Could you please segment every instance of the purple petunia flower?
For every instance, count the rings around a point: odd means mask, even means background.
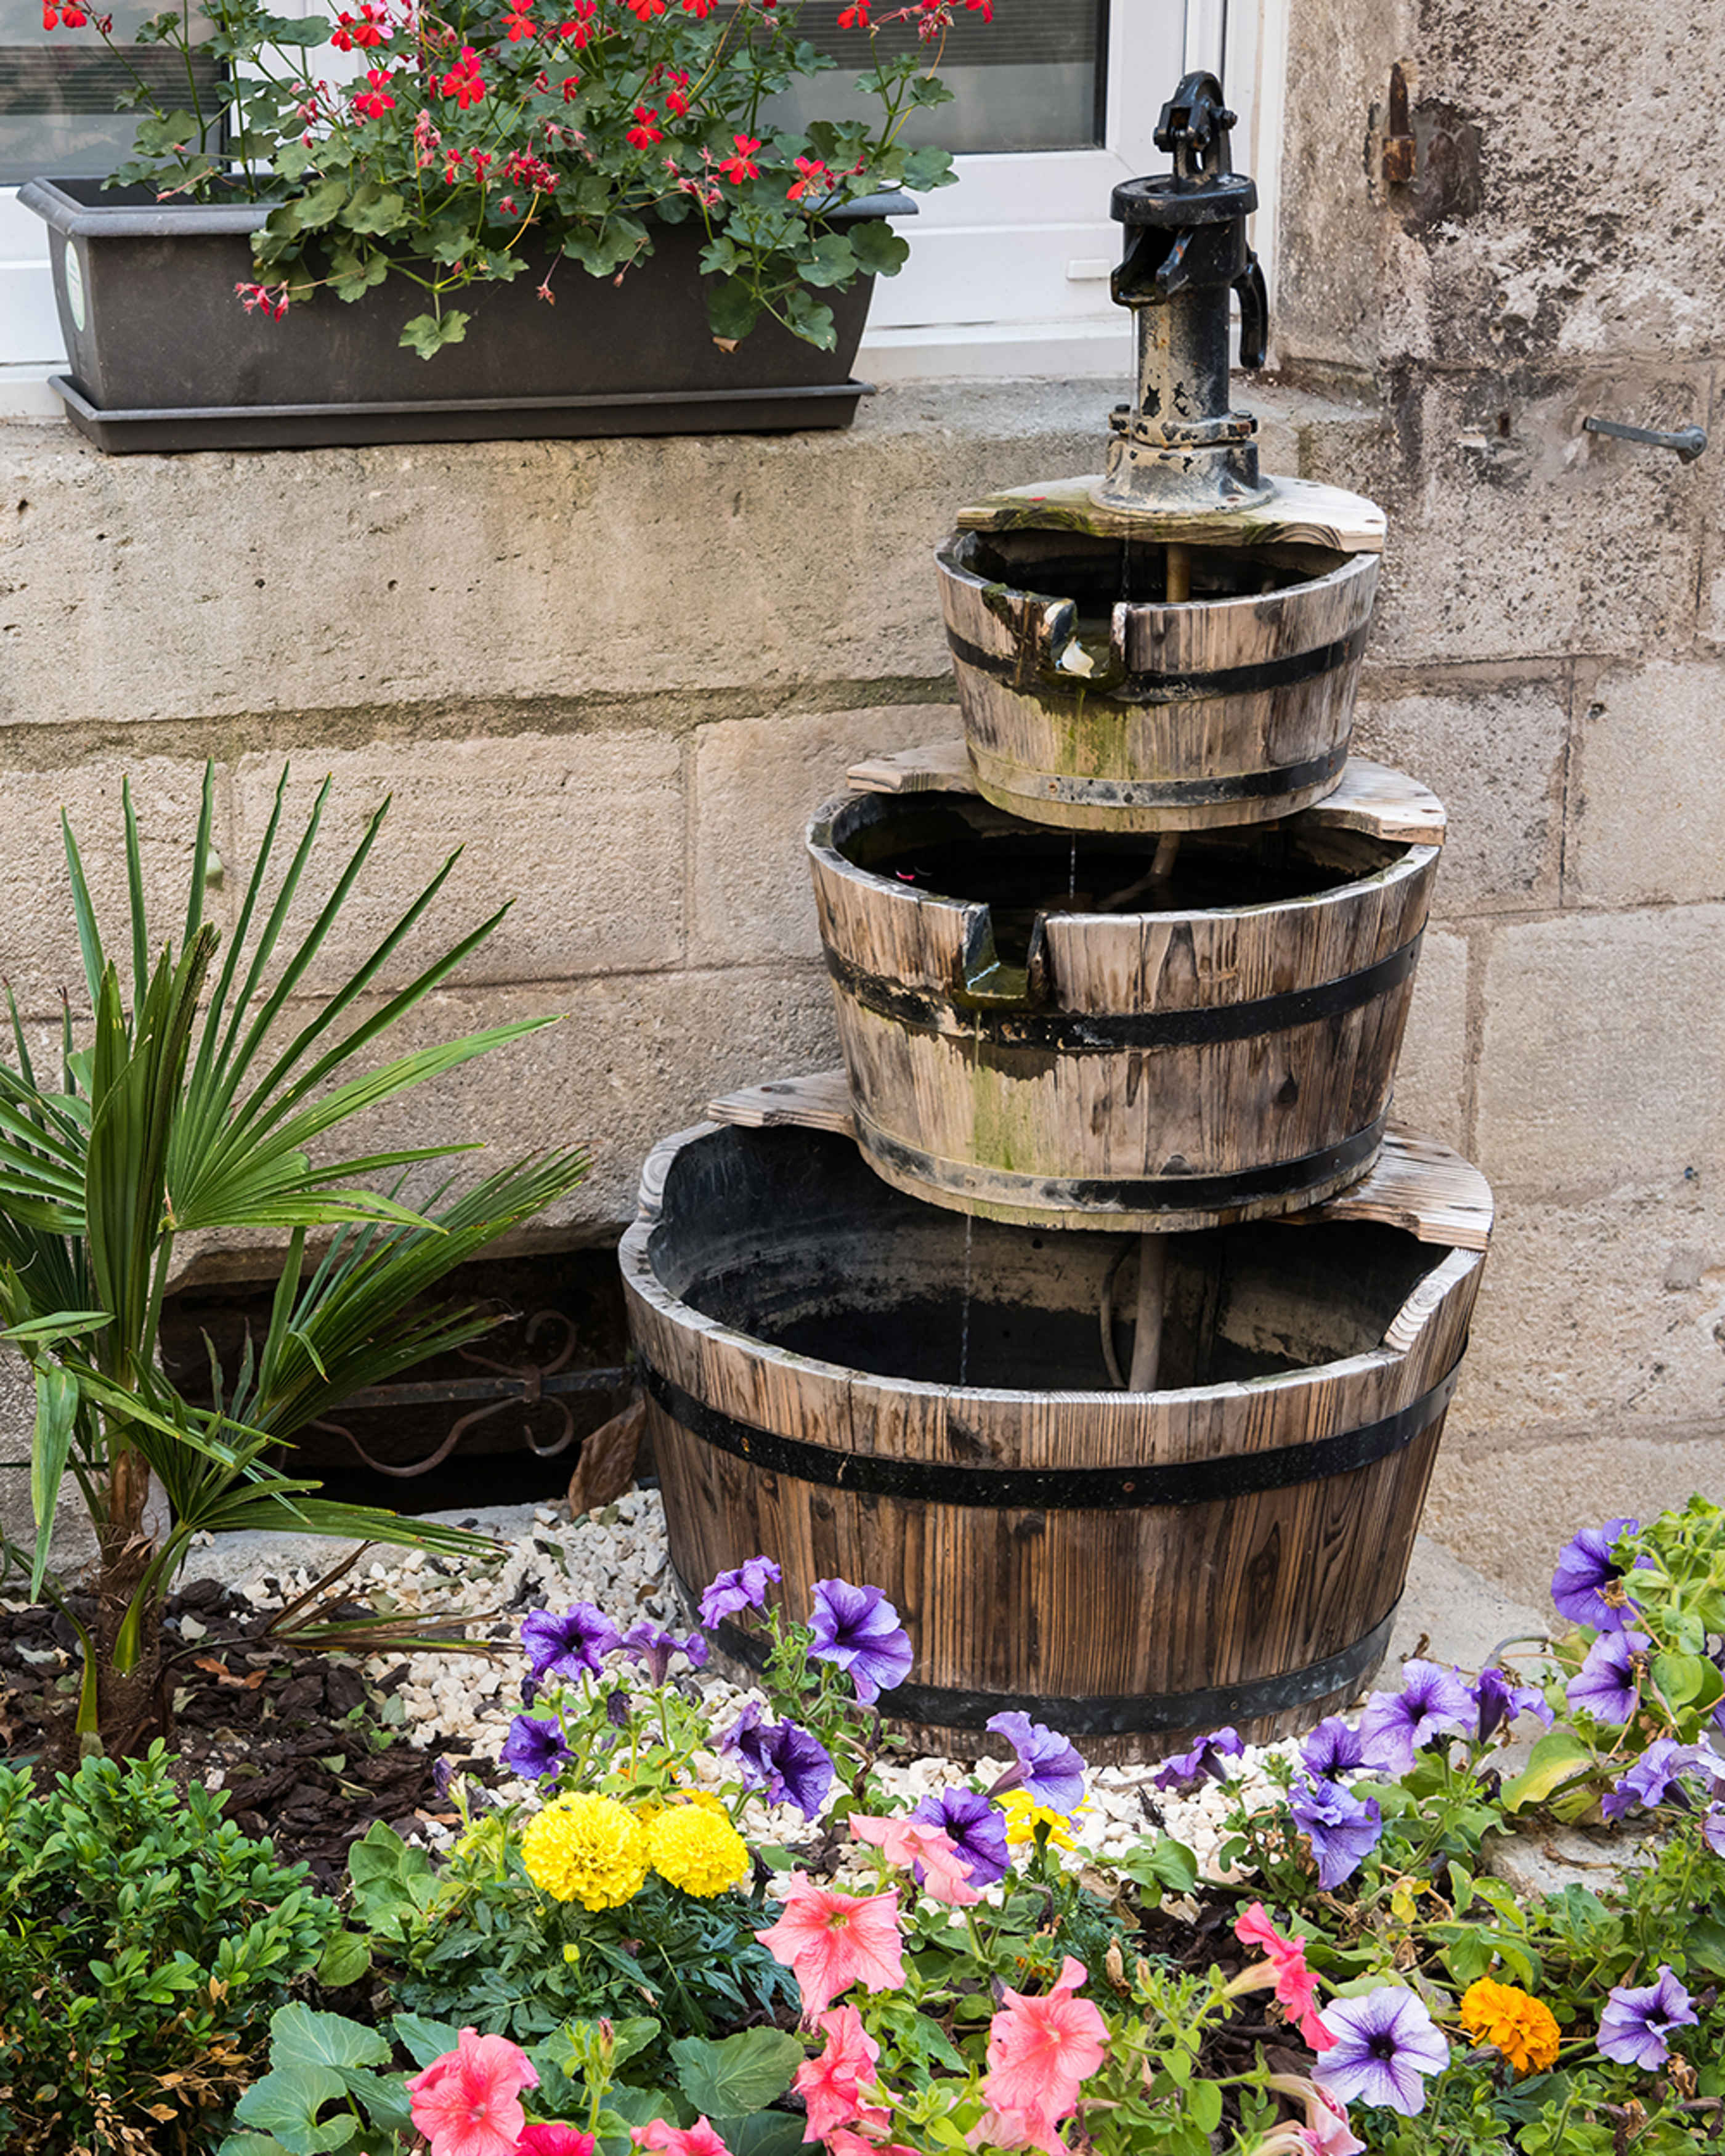
[[[1313,1779],[1332,1779],[1343,1773],[1365,1764],[1363,1744],[1358,1730],[1340,1716],[1331,1716],[1317,1724],[1303,1742],[1301,1749],[1301,1760]]]
[[[1062,1735],[1017,1712],[1004,1712],[988,1718],[987,1729],[1006,1738],[1015,1753],[1014,1763],[997,1779],[988,1794],[990,1799],[1016,1789],[1025,1790],[1034,1802],[1070,1817],[1083,1799],[1086,1764],[1081,1755]]]
[[[525,1715],[515,1716],[500,1753],[501,1762],[523,1779],[539,1780],[557,1771],[570,1756],[569,1748],[557,1722]]]
[[[969,1789],[947,1789],[922,1798],[911,1816],[945,1831],[952,1840],[957,1855],[969,1866],[971,1883],[978,1889],[1000,1881],[1009,1868],[1006,1820],[1004,1814],[984,1795]]]
[[[1671,2051],[1667,2038],[1674,2029],[1698,2021],[1688,1992],[1667,1964],[1661,1964],[1654,1984],[1635,1988],[1613,1988],[1600,2017],[1597,2041],[1599,2052],[1613,2061],[1651,2071],[1664,2064]]]
[[[1366,1763],[1400,1777],[1412,1770],[1416,1749],[1445,1735],[1463,1734],[1476,1725],[1477,1709],[1470,1689],[1456,1671],[1418,1659],[1404,1664],[1404,1687],[1396,1693],[1371,1693],[1360,1718],[1359,1728]]]
[[[1421,1999],[1412,1991],[1392,1984],[1358,1997],[1332,2000],[1324,2005],[1322,2020],[1337,2041],[1321,2056],[1312,2076],[1321,2087],[1343,2100],[1389,2108],[1411,2118],[1425,2108],[1426,2076],[1443,2071],[1450,2061],[1450,2047]]]
[[[1497,1728],[1529,1711],[1540,1717],[1548,1729],[1553,1726],[1554,1717],[1538,1686],[1512,1684],[1501,1667],[1491,1664],[1481,1671],[1476,1682],[1467,1688],[1478,1712],[1478,1737],[1482,1742],[1491,1737]]]
[[[614,1625],[594,1604],[580,1602],[558,1617],[549,1611],[532,1611],[521,1620],[521,1640],[534,1680],[555,1676],[572,1680],[585,1673],[598,1674],[603,1655],[621,1645],[621,1638]]]
[[[1163,1763],[1151,1779],[1153,1786],[1159,1790],[1185,1792],[1205,1780],[1222,1781],[1226,1778],[1221,1763],[1224,1758],[1240,1757],[1245,1748],[1234,1727],[1225,1726],[1204,1736],[1186,1753],[1171,1757]]]
[[[701,1625],[710,1629],[745,1609],[763,1608],[768,1587],[781,1581],[780,1565],[763,1554],[749,1558],[742,1566],[718,1573],[701,1596],[699,1614]]]
[[[1570,1708],[1584,1710],[1602,1723],[1622,1724],[1636,1707],[1638,1692],[1634,1664],[1635,1655],[1645,1652],[1652,1644],[1648,1635],[1626,1630],[1601,1632],[1590,1646],[1580,1671],[1567,1682],[1566,1697]]]
[[[910,1674],[915,1655],[896,1609],[880,1589],[835,1578],[814,1582],[812,1591],[810,1654],[818,1659],[831,1661],[850,1672],[860,1702],[870,1706],[882,1691],[896,1688]]]
[[[718,1750],[737,1759],[745,1781],[762,1790],[769,1804],[793,1803],[809,1820],[816,1817],[834,1782],[835,1771],[830,1755],[811,1732],[788,1721],[774,1725],[762,1722],[758,1704],[750,1701],[732,1727],[719,1741]]]
[[[1576,1535],[1560,1554],[1552,1582],[1551,1594],[1559,1613],[1574,1623],[1604,1630],[1623,1629],[1637,1605],[1631,1601],[1612,1602],[1601,1591],[1623,1578],[1623,1570],[1612,1558],[1613,1547],[1620,1538],[1639,1532],[1640,1521],[1620,1517],[1595,1529],[1584,1529]]]
[[[1295,1784],[1289,1795],[1290,1811],[1297,1826],[1309,1839],[1318,1867],[1320,1886],[1330,1891],[1350,1877],[1382,1837],[1383,1827],[1380,1807],[1375,1799],[1358,1799],[1338,1783],[1320,1780]]]
[[[1725,1804],[1713,1804],[1702,1819],[1701,1830],[1702,1837],[1715,1855],[1725,1857]]]
[[[644,1620],[637,1622],[624,1636],[622,1645],[641,1661],[655,1687],[665,1683],[671,1658],[681,1652],[696,1670],[705,1666],[710,1651],[706,1642],[697,1632],[681,1639]]]
[[[1681,1746],[1670,1738],[1656,1740],[1615,1783],[1612,1790],[1601,1800],[1601,1815],[1615,1823],[1635,1809],[1651,1809],[1661,1803],[1670,1803],[1686,1810],[1692,1808],[1692,1798],[1679,1778],[1700,1768],[1715,1783],[1721,1778],[1721,1763],[1707,1745]]]

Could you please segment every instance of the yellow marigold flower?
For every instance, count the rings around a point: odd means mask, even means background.
[[[621,1906],[637,1894],[647,1875],[646,1838],[639,1823],[623,1804],[604,1796],[575,1792],[557,1799],[531,1819],[522,1835],[521,1857],[530,1879],[543,1892],[561,1901],[579,1900],[591,1912]]]
[[[1007,1816],[1007,1838],[1009,1844],[1019,1847],[1034,1843],[1038,1825],[1046,1825],[1050,1845],[1069,1851],[1076,1845],[1067,1829],[1076,1815],[1065,1815],[1050,1808],[1035,1804],[1027,1790],[1017,1789],[1006,1794],[1000,1800]]]
[[[747,1845],[724,1815],[705,1806],[691,1804],[669,1807],[658,1812],[648,1831],[648,1854],[651,1867],[671,1885],[692,1896],[709,1898],[740,1885],[748,1876],[752,1864]]]
[[[1550,2009],[1524,1990],[1482,1977],[1467,1988],[1461,2005],[1461,2025],[1476,2046],[1490,2043],[1500,2050],[1520,2075],[1548,2069],[1557,2062],[1560,2032]]]

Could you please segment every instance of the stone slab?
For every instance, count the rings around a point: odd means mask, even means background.
[[[1394,1119],[1466,1153],[1469,947],[1466,938],[1429,925],[1423,939],[1413,1001],[1394,1078]]]
[[[1476,1142],[1480,1165],[1504,1190],[1599,1194],[1624,1183],[1707,1173],[1725,1165],[1725,1120],[1720,1116],[1720,1076],[1725,1063],[1725,906],[1702,905],[1611,913],[1589,912],[1492,927],[1486,950]]]
[[[691,957],[695,963],[721,963],[819,956],[820,947],[804,839],[808,821],[823,803],[845,793],[847,768],[864,757],[909,748],[961,731],[956,705],[887,706],[788,719],[731,720],[700,728],[696,735],[691,876],[693,892]]]
[[[234,776],[232,852],[236,883],[249,872],[267,824],[285,762],[291,766],[289,803],[276,855],[284,863],[326,773],[335,782],[289,934],[315,920],[372,814],[388,797],[390,812],[363,872],[305,980],[307,989],[333,989],[365,961],[450,853],[463,856],[436,903],[378,978],[381,987],[401,987],[500,905],[510,902],[509,914],[461,969],[465,983],[568,978],[572,973],[626,973],[677,963],[683,952],[683,751],[678,738],[645,729],[492,736],[481,726],[465,739],[374,742],[361,748],[285,758],[275,754],[242,757]]]
[[[1718,664],[1655,661],[1642,666],[1611,668],[1599,677],[1579,714],[1575,775],[1572,788],[1564,867],[1565,902],[1586,906],[1635,906],[1663,902],[1702,901],[1725,897],[1725,670]]]
[[[1439,918],[1548,906],[1558,902],[1563,834],[1563,784],[1568,725],[1568,685],[1557,670],[1535,679],[1492,679],[1440,671],[1430,689],[1414,689],[1368,677],[1357,706],[1353,745],[1359,752],[1415,775],[1443,799],[1450,822],[1432,903]]]

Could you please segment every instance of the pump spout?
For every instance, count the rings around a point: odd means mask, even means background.
[[[1261,271],[1245,239],[1245,218],[1257,205],[1255,182],[1232,170],[1230,128],[1235,123],[1214,75],[1199,71],[1187,76],[1163,110],[1155,141],[1174,161],[1171,173],[1126,182],[1113,190],[1111,213],[1127,228],[1123,259],[1110,281],[1112,298],[1135,315],[1136,399],[1112,413],[1107,469],[1095,498],[1105,506],[1196,514],[1249,506],[1267,499],[1271,490],[1260,479],[1254,418],[1230,410],[1230,297],[1237,290],[1241,300],[1243,365],[1261,365],[1267,341],[1267,308]]]

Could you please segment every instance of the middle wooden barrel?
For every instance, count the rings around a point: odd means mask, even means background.
[[[865,793],[828,804],[812,823],[808,845],[860,1146],[880,1176],[922,1200],[1004,1221],[1058,1227],[1195,1228],[1299,1210],[1368,1172],[1381,1144],[1439,850],[1338,821],[1326,805],[1275,823],[1187,834],[1174,843],[1128,833],[1070,833],[1022,821],[970,793]]]

